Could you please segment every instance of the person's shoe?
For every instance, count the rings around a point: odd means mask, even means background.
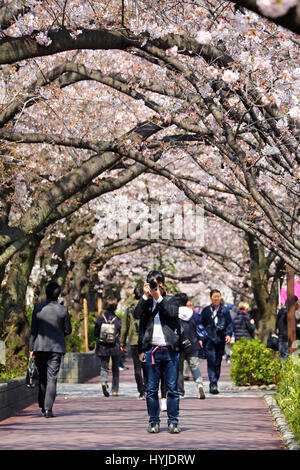
[[[45,409],[43,408],[42,407],[41,412],[44,416],[45,412]]]
[[[47,418],[53,418],[54,416],[53,412],[51,411],[53,410],[45,410],[44,417]]]
[[[172,434],[176,433],[180,433],[181,431],[177,424],[173,423],[170,423],[168,426],[168,432]]]
[[[118,395],[118,393],[116,392],[112,392],[112,396],[117,397]]]
[[[209,392],[212,394],[218,394],[219,392],[217,387],[216,386],[212,386],[211,388],[210,386]]]
[[[145,400],[145,395],[144,394],[140,394],[138,397],[138,400]]]
[[[109,387],[107,383],[105,382],[103,383],[102,384],[102,390],[105,397],[109,397],[110,393],[109,395]]]
[[[148,432],[151,433],[159,433],[160,431],[160,425],[157,423],[151,423],[150,425],[149,423]]]
[[[199,399],[205,399],[206,397],[205,398],[205,394],[204,390],[203,385],[199,385],[198,387],[199,393]]]
[[[163,413],[163,411],[167,411],[167,402],[166,398],[161,398],[160,403],[160,409]]]

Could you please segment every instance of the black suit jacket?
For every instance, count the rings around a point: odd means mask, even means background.
[[[154,318],[158,312],[159,314],[163,332],[166,342],[171,348],[172,350],[179,351],[181,344],[181,327],[179,322],[178,313],[179,306],[176,298],[164,293],[163,295],[163,299],[159,304],[158,302],[155,309],[152,313],[153,301],[152,297],[150,297],[146,300],[141,298],[133,312],[134,319],[140,319],[139,332],[138,349],[139,353],[143,352],[150,348],[150,345],[152,338],[154,323]]]
[[[47,301],[40,304],[35,305],[32,316],[31,330],[29,346],[29,351],[44,351],[61,353],[65,353],[66,350],[64,337],[72,332],[70,318],[67,307],[53,301]]]

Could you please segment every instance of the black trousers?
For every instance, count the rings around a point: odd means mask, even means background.
[[[130,346],[132,357],[134,368],[135,381],[136,381],[138,391],[141,397],[145,395],[146,385],[147,381],[145,371],[145,363],[140,361],[139,359],[138,346]]]
[[[217,344],[208,339],[205,345],[205,351],[207,359],[207,369],[210,385],[210,387],[218,386],[217,385],[220,375],[222,359],[225,349],[225,342],[223,341]]]
[[[38,402],[41,409],[52,410],[53,404],[55,400],[56,396],[57,377],[59,372],[62,357],[62,353],[51,352],[37,351],[35,354],[35,360],[39,374],[40,381],[39,386]]]

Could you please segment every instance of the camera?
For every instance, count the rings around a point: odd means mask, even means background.
[[[153,281],[150,281],[149,285],[151,290],[156,291],[158,286],[159,285],[155,282],[157,281],[151,280]]]
[[[182,346],[183,350],[189,349],[192,345],[191,341],[188,339],[186,339],[182,341]]]
[[[223,324],[219,325],[217,323],[216,327],[216,331],[220,333],[225,331],[225,325],[221,325]]]

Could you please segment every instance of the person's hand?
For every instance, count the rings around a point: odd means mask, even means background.
[[[250,323],[253,324],[255,323],[254,319],[250,319]]]
[[[34,351],[30,351],[29,354],[29,358],[33,358],[34,356]]]
[[[150,290],[152,298],[153,298],[157,301],[162,295],[163,293],[163,287],[157,284],[157,289],[155,290]]]
[[[228,334],[225,339],[225,343],[228,344],[230,344],[231,340],[231,338]]]
[[[157,289],[158,290],[153,290],[149,291],[151,292],[152,299],[153,298],[157,301],[158,299],[161,295],[159,288],[159,285]]]
[[[147,297],[149,297],[150,293],[151,295],[151,290],[149,285],[148,283],[144,283],[143,289],[144,291],[144,295]]]
[[[199,344],[202,349],[203,347],[203,341],[201,340],[199,340]]]
[[[145,357],[145,353],[143,352],[139,354],[139,358],[140,362],[143,362]]]
[[[120,346],[120,350],[123,352],[126,352],[126,347],[124,346]]]

